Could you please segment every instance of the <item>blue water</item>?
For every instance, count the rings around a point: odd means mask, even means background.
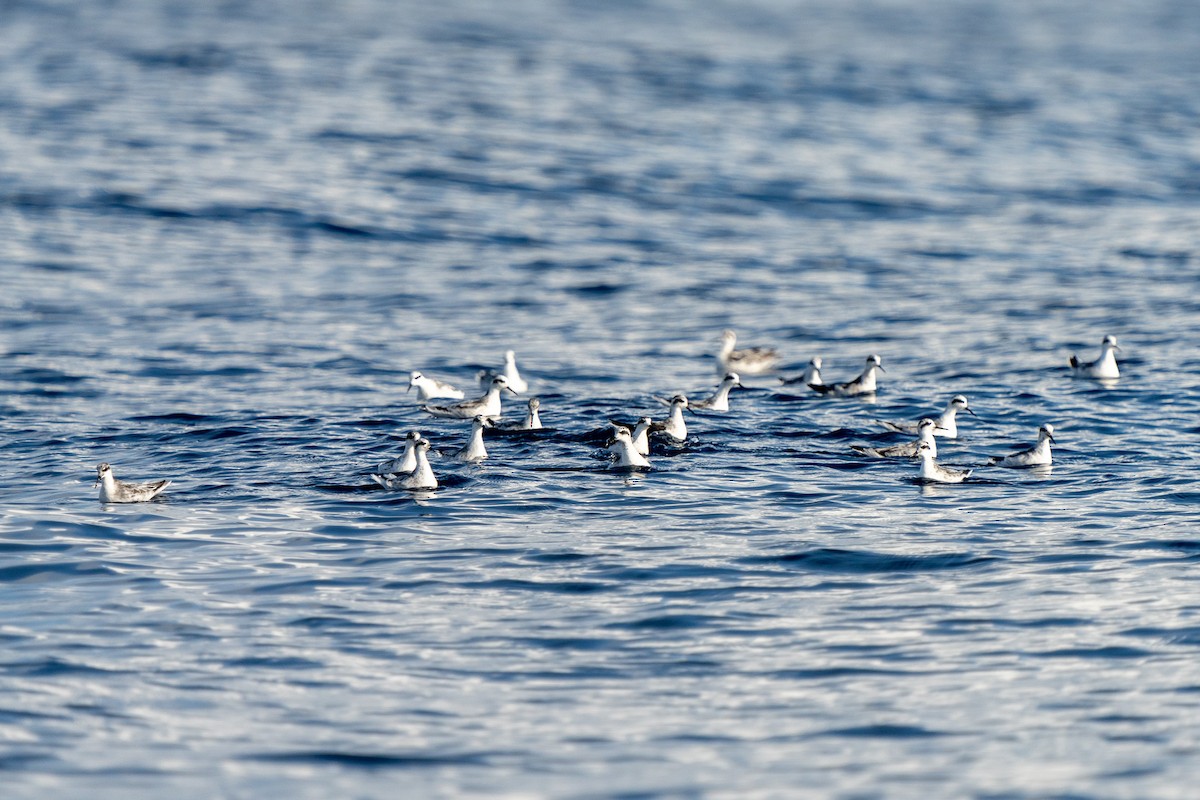
[[[0,6],[0,643],[0,779],[5,797],[473,797],[1190,798],[1200,777],[1200,354],[1200,6],[1188,1],[613,2],[84,3],[19,0]],[[425,498],[375,490],[366,473],[416,426],[443,449],[462,445],[467,425],[424,417],[402,391],[413,368],[465,385],[513,348],[553,431],[523,437],[488,435],[492,459],[476,467],[433,459],[444,487]],[[888,369],[875,403],[783,393],[772,376],[751,379],[729,414],[694,417],[687,445],[656,448],[648,474],[608,471],[595,429],[661,409],[653,397],[712,389],[719,331],[782,350],[789,375],[820,354],[829,380],[848,380],[873,351]],[[861,459],[849,445],[892,442],[871,420],[925,415],[961,391],[975,410],[941,460],[978,469],[965,486],[921,487],[911,463]],[[100,460],[125,479],[173,478],[160,502],[102,507],[91,484]],[[1056,425],[1055,467],[1048,474],[983,468],[988,456],[1029,444],[1042,421]],[[1119,336],[1123,377],[1114,388],[1069,378],[1067,356],[1093,358],[1105,333]]]

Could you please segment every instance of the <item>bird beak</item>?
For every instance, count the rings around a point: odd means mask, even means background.
[[[973,410],[972,410],[968,407],[964,407],[963,410],[967,412],[973,416],[977,416]]]
[[[886,371],[882,365],[878,363],[877,368],[881,371],[886,372]]]
[[[935,425],[934,430],[937,431],[942,431],[949,430],[949,429],[942,426],[939,426]]]
[[[410,392],[413,387],[413,385],[411,381],[406,389],[406,394]]]
[[[1119,352],[1123,352],[1122,351],[1119,345],[1113,344],[1113,349]]]
[[[506,389],[514,396],[519,396],[519,394],[513,389],[509,386],[505,386]]]
[[[1056,442],[1056,440],[1052,434],[1047,434],[1047,438],[1052,442]]]

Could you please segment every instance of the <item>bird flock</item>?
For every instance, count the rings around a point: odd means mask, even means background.
[[[612,421],[605,449],[612,455],[612,468],[625,470],[650,469],[651,433],[675,443],[685,442],[689,436],[684,411],[729,412],[731,391],[742,386],[741,374],[758,375],[774,372],[782,360],[774,347],[737,348],[737,336],[733,330],[724,330],[716,357],[717,370],[722,377],[711,397],[691,402],[683,393],[662,401],[669,409],[661,422],[645,415],[631,425]],[[407,392],[415,391],[420,410],[434,417],[472,421],[466,445],[447,454],[450,459],[473,464],[488,459],[483,433],[502,421],[502,398],[505,393],[518,396],[528,391],[529,383],[520,375],[514,350],[507,350],[503,367],[495,371],[481,370],[475,375],[484,394],[469,400],[463,390],[416,370],[411,372]],[[883,430],[917,436],[912,440],[881,448],[852,445],[854,453],[873,458],[907,458],[919,461],[919,481],[931,483],[963,483],[974,471],[945,466],[937,462],[937,438],[958,438],[957,414],[962,411],[974,415],[965,396],[954,395],[939,416],[904,422],[876,420]],[[432,491],[440,485],[428,457],[433,444],[415,430],[405,434],[402,454],[377,464],[369,473],[373,482],[387,491]],[[846,398],[872,396],[878,391],[878,372],[885,372],[880,355],[867,355],[862,372],[850,381],[827,384],[823,378],[821,357],[811,358],[801,376],[779,378],[782,386],[802,386],[827,397]],[[159,497],[171,483],[170,479],[142,483],[117,480],[109,463],[98,464],[96,483],[101,503],[145,502]],[[1052,465],[1053,426],[1048,423],[1039,426],[1037,441],[1031,448],[989,459],[989,466],[1020,468]],[[1068,363],[1075,377],[1106,382],[1121,377],[1114,353],[1121,351],[1114,336],[1108,335],[1102,339],[1100,356],[1093,362],[1082,362],[1073,354]],[[539,397],[528,398],[525,418],[507,428],[525,431],[542,430]]]

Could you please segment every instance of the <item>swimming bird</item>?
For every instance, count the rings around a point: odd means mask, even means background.
[[[420,433],[414,430],[408,432],[405,436],[405,447],[401,456],[379,463],[373,472],[383,475],[395,473],[407,474],[413,472],[416,467],[415,445],[421,438]]]
[[[1101,353],[1097,361],[1082,364],[1074,353],[1068,360],[1075,377],[1089,378],[1105,380],[1119,378],[1120,374],[1114,352],[1120,350],[1115,336],[1105,335],[1101,345]]]
[[[960,394],[953,397],[947,404],[946,408],[935,421],[936,425],[934,435],[949,438],[957,438],[958,433],[956,421],[957,412],[961,410],[969,413],[973,416],[977,416],[970,408],[966,397]],[[905,423],[876,420],[884,429],[895,432],[910,433],[916,433],[921,422]]]
[[[540,400],[535,397],[528,400],[528,412],[523,422],[519,425],[519,429],[526,430],[538,430],[543,428],[539,414]]]
[[[406,393],[417,387],[417,399],[422,402],[432,399],[460,399],[464,398],[464,392],[449,384],[431,377],[425,376],[420,371],[413,371],[410,375],[409,385]]]
[[[879,355],[872,354],[866,358],[866,365],[862,373],[851,381],[843,383],[827,384],[809,384],[810,388],[820,393],[836,397],[848,397],[874,393],[876,389],[876,370],[885,371],[881,364],[881,359]]]
[[[802,375],[792,378],[780,378],[782,385],[798,385],[809,386],[814,384],[823,386],[824,382],[821,374],[822,360],[820,356],[811,358]]]
[[[488,458],[488,454],[484,446],[483,437],[483,428],[492,427],[490,419],[483,415],[476,415],[473,420],[472,429],[468,444],[461,449],[455,452],[453,456],[456,460],[470,462],[482,461]]]
[[[438,482],[428,461],[427,454],[431,443],[425,438],[418,440],[415,447],[417,465],[411,475],[401,475],[397,474],[385,475],[371,474],[372,479],[387,490],[430,490],[438,488]]]
[[[634,446],[629,429],[619,425],[613,425],[614,435],[606,449],[618,457],[612,466],[619,468],[647,468],[651,466],[645,455],[638,452]]]
[[[723,379],[712,396],[690,404],[690,408],[695,409],[725,412],[729,410],[729,393],[734,388],[742,387],[740,378],[736,372],[728,372]]]
[[[926,481],[941,483],[961,483],[972,473],[972,469],[959,470],[942,466],[936,463],[933,447],[930,443],[920,442],[916,458],[921,460],[920,478]]]
[[[989,462],[990,465],[1015,468],[1050,465],[1052,461],[1051,442],[1055,441],[1053,434],[1053,425],[1046,423],[1039,427],[1037,443],[1033,447],[1002,457],[992,457]]]
[[[609,420],[614,428],[623,427],[631,430],[631,437],[635,450],[642,455],[649,455],[649,443],[648,434],[653,425],[652,417],[644,416],[631,425],[613,420]]]
[[[733,371],[749,374],[758,374],[772,370],[779,362],[779,355],[773,347],[757,347],[735,350],[737,335],[732,329],[725,329],[721,336],[721,348],[716,357],[719,373],[723,374]]]
[[[95,486],[99,486],[99,500],[103,503],[131,503],[148,501],[161,494],[172,481],[168,479],[142,483],[127,482],[116,479],[112,472],[111,466],[107,463],[100,463],[97,467],[97,477]]]
[[[937,456],[937,448],[935,438],[937,425],[932,418],[924,418],[918,425],[918,439],[883,448],[876,448],[852,445],[851,449],[861,454],[878,458],[901,457],[912,457],[917,456],[920,444],[928,444],[933,457]]]
[[[515,353],[512,349],[505,351],[505,365],[498,373],[488,370],[481,370],[476,373],[482,387],[486,389],[494,377],[499,376],[505,377],[510,388],[519,393],[523,393],[528,390],[528,384],[521,376],[515,361]]]
[[[683,395],[675,395],[670,402],[670,410],[668,418],[663,422],[655,422],[651,424],[650,431],[661,432],[673,439],[681,442],[687,439],[687,429],[682,412],[689,407],[688,399]]]
[[[443,418],[471,419],[478,415],[500,418],[502,412],[501,405],[501,391],[507,390],[514,395],[518,394],[507,385],[507,379],[503,376],[496,376],[491,382],[490,387],[484,395],[476,399],[451,405],[420,405],[421,410]]]

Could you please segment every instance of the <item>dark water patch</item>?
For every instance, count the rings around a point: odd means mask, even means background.
[[[919,726],[887,724],[870,725],[828,729],[812,734],[810,738],[831,737],[845,738],[916,739],[963,735],[961,734],[932,730]]]
[[[787,669],[756,673],[767,678],[790,681],[837,680],[862,677],[873,677],[888,678],[906,676],[916,677],[930,673],[922,671],[915,671],[891,669],[848,667],[826,667],[824,668],[796,669]]]
[[[497,579],[487,581],[461,582],[456,585],[484,590],[495,589],[505,591],[542,592],[555,594],[582,595],[616,591],[620,587],[614,583],[607,583],[580,581],[549,581],[545,582],[517,579]]]
[[[80,561],[75,562],[37,563],[0,567],[0,583],[43,583],[83,576],[95,576],[99,575],[107,577],[116,576],[121,574],[107,565],[94,561]]]
[[[601,651],[619,649],[624,646],[623,642],[617,639],[598,637],[574,637],[563,636],[559,637],[519,637],[511,639],[514,644],[556,651]]]
[[[461,753],[419,753],[397,754],[365,753],[345,751],[315,750],[263,753],[242,756],[241,760],[270,762],[284,764],[332,765],[355,769],[408,769],[435,768],[451,766],[486,766],[495,758],[503,754],[495,752]]]
[[[728,623],[730,621],[723,618],[709,615],[697,614],[661,614],[625,622],[610,623],[604,627],[634,630],[683,630],[709,628]]]
[[[251,657],[229,660],[221,662],[225,668],[245,668],[249,670],[256,670],[261,668],[287,670],[300,670],[321,669],[325,667],[324,663],[310,659],[298,657],[277,657],[264,656],[260,657]]]
[[[813,550],[774,556],[757,556],[738,559],[737,563],[750,564],[772,564],[784,566],[799,566],[812,571],[876,573],[942,571],[980,566],[998,560],[989,556],[979,556],[967,553],[952,553],[921,556],[895,555],[863,551],[856,551],[827,548],[818,548]]]
[[[1044,651],[1029,651],[1026,655],[1043,658],[1069,658],[1106,660],[1111,659],[1132,659],[1149,658],[1155,654],[1151,651],[1137,648],[1116,646],[1089,648],[1084,647],[1066,648]]]
[[[74,676],[103,676],[129,674],[132,670],[105,668],[73,662],[54,656],[34,660],[0,663],[0,670],[10,675],[17,676],[45,678],[45,677],[62,678]]]

